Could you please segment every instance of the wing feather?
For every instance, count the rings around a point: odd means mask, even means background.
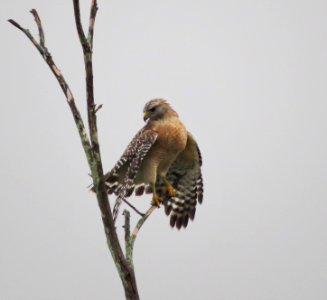
[[[111,178],[117,173],[118,177],[124,179],[119,181],[115,192],[118,196],[115,203],[113,211],[113,216],[115,220],[116,218],[122,201],[125,197],[129,197],[133,193],[135,186],[134,180],[138,172],[142,162],[145,157],[152,146],[155,142],[157,138],[157,133],[151,130],[147,129],[143,129],[135,136],[116,165],[110,173],[107,179],[109,183]],[[119,170],[124,166],[125,166],[124,174],[119,174]],[[124,161],[124,163],[119,163],[120,161]]]
[[[170,215],[170,225],[179,229],[182,227],[187,227],[189,219],[194,220],[197,202],[202,203],[203,195],[203,183],[201,171],[202,159],[200,150],[196,142],[190,133],[188,135],[187,144],[185,150],[180,153],[170,168],[166,176],[168,180],[173,186],[176,192],[176,197],[165,198],[165,211],[168,216]],[[163,182],[158,181],[157,185],[158,189],[163,187]]]

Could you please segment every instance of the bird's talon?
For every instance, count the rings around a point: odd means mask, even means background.
[[[159,196],[155,193],[154,192],[153,197],[151,203],[151,205],[157,206],[159,209],[160,205],[160,204],[162,201]]]
[[[176,196],[176,192],[172,185],[168,182],[166,184],[166,192],[169,197],[174,197]]]

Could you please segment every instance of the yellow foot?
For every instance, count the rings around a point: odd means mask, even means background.
[[[160,207],[160,204],[162,201],[159,196],[155,193],[153,193],[153,197],[151,203],[151,205],[156,205],[154,206]]]
[[[172,185],[171,186],[170,182],[166,181],[166,192],[169,197],[174,197],[176,196],[176,192]]]

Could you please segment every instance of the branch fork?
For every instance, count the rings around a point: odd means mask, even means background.
[[[124,211],[125,221],[125,255],[120,244],[115,227],[104,180],[102,163],[98,137],[96,114],[103,104],[96,106],[94,100],[93,75],[92,55],[94,30],[95,20],[98,8],[97,5],[97,0],[91,0],[89,19],[88,31],[86,36],[83,29],[81,20],[79,0],[73,0],[75,22],[77,31],[83,51],[86,77],[86,95],[88,122],[88,130],[87,130],[80,113],[75,103],[75,99],[72,92],[63,75],[55,63],[51,55],[46,46],[45,39],[45,35],[40,17],[35,8],[31,11],[38,29],[39,41],[35,39],[28,29],[23,28],[19,23],[12,19],[8,20],[12,25],[24,33],[37,49],[51,70],[58,82],[65,96],[73,116],[87,160],[89,166],[98,203],[100,210],[108,246],[122,281],[124,287],[126,299],[131,300],[138,300],[139,298],[133,264],[133,249],[136,238],[140,229],[155,208],[154,205],[150,207],[137,223],[135,229],[130,234],[130,213],[126,210]]]

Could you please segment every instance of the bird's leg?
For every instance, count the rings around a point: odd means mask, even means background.
[[[176,196],[176,192],[174,188],[170,182],[165,178],[164,179],[166,190],[166,194],[170,197],[174,197]]]
[[[152,184],[153,195],[151,203],[151,205],[156,205],[154,206],[160,207],[160,202],[161,204],[162,200],[158,195],[156,192],[155,184]]]

